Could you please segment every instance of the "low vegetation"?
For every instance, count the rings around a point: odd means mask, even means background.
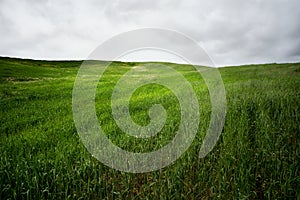
[[[190,66],[164,63],[180,72],[191,84],[200,102],[200,121],[198,133],[190,148],[173,164],[160,170],[148,173],[136,174],[121,172],[103,165],[88,152],[82,143],[74,125],[72,110],[72,91],[75,78],[81,63],[80,61],[38,61],[7,58],[0,58],[0,173],[0,199],[206,199],[211,198],[234,199],[300,199],[299,149],[300,117],[300,63],[252,65],[220,68],[226,90],[227,100],[227,114],[222,134],[214,149],[205,158],[199,159],[198,154],[210,120],[210,109],[209,92],[200,75]],[[134,152],[149,152],[168,144],[174,136],[180,122],[180,108],[176,98],[168,88],[157,85],[146,85],[136,90],[130,101],[130,112],[134,121],[142,126],[150,122],[148,114],[149,106],[160,102],[165,108],[168,115],[165,126],[159,134],[150,139],[138,139],[127,135],[120,130],[112,117],[110,105],[111,94],[115,85],[122,75],[132,68],[140,66],[144,63],[132,63],[112,62],[99,82],[95,103],[99,122],[110,140],[122,148]],[[100,62],[100,66],[106,63]]]

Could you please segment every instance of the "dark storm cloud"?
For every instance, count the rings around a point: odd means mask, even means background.
[[[162,0],[158,1],[138,0],[119,1],[115,0],[89,0],[85,1],[69,0],[43,0],[39,1],[27,0],[0,0],[0,55],[23,57],[57,59],[83,59],[102,42],[121,32],[144,27],[157,27],[177,30],[190,36],[203,46],[217,65],[224,65],[267,62],[287,62],[300,61],[300,24],[298,20],[300,16],[299,8],[300,4],[298,0],[251,0],[247,1],[233,0],[212,0],[208,1],[190,0],[181,1]]]

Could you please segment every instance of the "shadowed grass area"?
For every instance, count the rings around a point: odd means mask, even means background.
[[[213,151],[201,160],[197,157],[210,120],[210,104],[209,93],[202,78],[192,67],[187,65],[165,64],[173,68],[183,75],[191,84],[200,103],[200,123],[196,138],[188,150],[173,164],[158,171],[141,174],[133,174],[116,171],[102,164],[90,155],[81,142],[74,125],[72,113],[72,91],[77,72],[81,64],[81,61],[38,61],[7,58],[0,58],[0,153],[0,189],[1,199],[162,199],[206,199],[211,198],[234,199],[296,199],[300,197],[299,155],[300,111],[300,63],[253,65],[221,68],[220,71],[225,85],[227,98],[227,114],[223,132]],[[149,152],[168,144],[174,136],[180,122],[180,107],[176,98],[168,88],[157,85],[146,85],[136,90],[130,100],[130,113],[136,124],[147,125],[150,121],[148,112],[151,105],[161,103],[167,111],[167,119],[162,131],[152,138],[144,139],[135,138],[121,131],[112,117],[110,104],[111,94],[117,81],[132,68],[140,66],[144,63],[131,63],[113,62],[99,81],[95,104],[99,121],[104,131],[113,143],[124,149],[135,152]],[[98,66],[104,66],[105,62],[99,62]]]

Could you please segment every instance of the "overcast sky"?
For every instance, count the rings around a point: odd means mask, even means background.
[[[41,59],[84,59],[99,45],[113,36],[123,32],[139,28],[152,27],[172,29],[183,33],[193,38],[205,49],[217,66],[228,65],[234,65],[251,63],[286,62],[300,61],[300,0],[250,0],[246,1],[240,0],[150,0],[0,0],[0,56],[8,56]],[[168,61],[173,61],[171,56]]]

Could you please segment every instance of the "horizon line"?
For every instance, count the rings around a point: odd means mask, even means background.
[[[16,59],[25,60],[37,61],[56,62],[76,62],[93,61],[112,62],[116,62],[131,63],[129,62],[138,63],[165,63],[181,65],[192,65],[201,66],[201,65],[186,63],[179,63],[168,61],[162,61],[156,60],[158,61],[153,60],[145,61],[132,61],[112,60],[105,60],[89,59],[89,60],[78,58],[79,59],[73,58],[67,58],[63,59],[57,58],[37,58],[23,57],[19,57],[4,55],[0,55],[0,58]],[[245,63],[226,65],[214,66],[215,68],[234,67],[242,66],[257,65],[279,64],[287,64],[300,63],[300,61],[290,62],[286,61],[284,62],[266,62],[258,63],[260,62],[249,63]],[[205,66],[203,67],[207,67],[209,66]]]

